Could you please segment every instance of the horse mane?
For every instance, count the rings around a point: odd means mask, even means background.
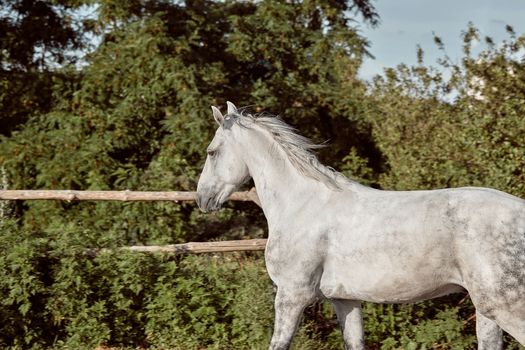
[[[345,176],[331,168],[320,163],[313,151],[324,147],[324,145],[315,144],[309,139],[297,133],[297,130],[283,121],[281,117],[265,113],[257,114],[252,114],[246,113],[242,110],[238,110],[233,119],[235,123],[243,127],[249,127],[243,123],[243,119],[248,119],[268,132],[285,153],[293,166],[303,175],[312,179],[319,181],[334,190],[341,191],[349,181]]]

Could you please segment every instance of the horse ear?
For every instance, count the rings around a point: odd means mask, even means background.
[[[218,108],[214,106],[211,106],[211,108],[213,112],[213,116],[215,120],[219,125],[219,126],[223,124],[224,118],[222,114]]]
[[[227,102],[227,114],[233,114],[237,113],[237,109],[235,105],[232,102],[228,101]]]

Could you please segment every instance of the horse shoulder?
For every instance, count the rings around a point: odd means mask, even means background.
[[[323,262],[328,251],[328,235],[319,228],[308,227],[310,225],[290,225],[277,229],[270,229],[267,243],[265,253],[266,266],[271,279],[278,285],[292,283],[298,285],[300,284],[314,286],[320,278]]]

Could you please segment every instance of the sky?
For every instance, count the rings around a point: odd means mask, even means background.
[[[361,34],[371,42],[370,52],[376,59],[366,59],[359,73],[360,77],[369,80],[377,74],[381,74],[384,68],[393,67],[401,63],[409,64],[415,64],[417,60],[416,53],[416,48],[419,44],[425,52],[425,65],[435,65],[437,58],[442,57],[442,53],[433,42],[434,33],[442,39],[447,54],[454,62],[458,62],[462,55],[462,44],[461,33],[467,29],[468,23],[472,22],[482,35],[492,37],[496,43],[509,37],[504,29],[506,24],[510,24],[518,35],[525,35],[525,0],[376,0],[372,2],[378,11],[381,21],[378,27],[373,28],[363,23],[360,27]]]

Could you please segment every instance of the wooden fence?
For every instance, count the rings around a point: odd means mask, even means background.
[[[134,191],[85,191],[63,190],[0,190],[0,200],[54,200],[77,201],[171,201],[175,203],[189,201],[195,201],[197,192],[170,191],[172,192]],[[249,240],[217,241],[215,242],[190,242],[186,243],[161,246],[131,246],[119,248],[122,250],[138,252],[193,253],[227,252],[240,251],[251,251],[264,250],[266,245],[266,239],[251,239]],[[259,198],[254,188],[249,191],[233,193],[229,199],[236,201],[250,201],[260,206]],[[101,250],[88,250],[87,254],[96,254]]]

